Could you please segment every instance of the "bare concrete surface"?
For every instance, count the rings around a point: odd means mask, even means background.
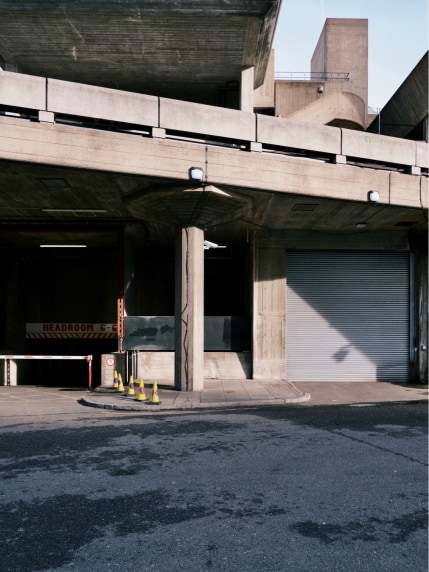
[[[89,412],[87,406],[104,410],[137,411],[148,414],[160,411],[174,411],[222,409],[270,406],[283,406],[289,404],[296,404],[304,407],[348,404],[358,406],[373,405],[378,403],[427,401],[429,390],[427,385],[418,385],[376,382],[354,382],[292,383],[281,381],[263,382],[255,380],[206,380],[204,390],[196,392],[179,392],[166,383],[158,383],[158,402],[153,404],[153,381],[145,383],[146,401],[137,401],[137,388],[134,395],[129,395],[127,386],[123,392],[107,387],[98,387],[91,391],[84,388],[70,388],[27,386],[0,386],[0,419],[26,415],[57,415],[73,411],[81,413]]]

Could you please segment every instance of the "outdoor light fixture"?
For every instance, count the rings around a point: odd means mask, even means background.
[[[226,248],[226,246],[221,246],[215,243],[205,240],[204,243],[204,250],[222,248]]]
[[[367,225],[367,223],[363,222],[358,222],[360,223],[356,223],[356,228],[358,229],[362,229],[366,227]]]
[[[378,191],[370,190],[368,193],[368,201],[374,203],[378,202],[379,200],[379,193]]]
[[[200,182],[203,180],[204,172],[202,168],[198,167],[191,167],[189,170],[189,179],[193,181],[197,181]]]

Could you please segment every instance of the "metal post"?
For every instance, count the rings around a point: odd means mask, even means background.
[[[88,390],[91,391],[92,387],[92,360],[93,356],[92,355],[88,355],[87,357],[88,367]]]
[[[6,385],[10,387],[11,383],[10,374],[11,376],[10,367],[10,359],[6,359]]]

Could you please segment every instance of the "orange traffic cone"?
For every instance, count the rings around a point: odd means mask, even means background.
[[[137,398],[137,401],[147,401],[146,393],[145,392],[144,383],[142,379],[141,379],[139,383]]]
[[[123,382],[122,381],[122,377],[120,373],[119,372],[118,385],[118,389],[117,387],[118,392],[123,392],[124,390]]]
[[[131,374],[130,378],[129,383],[127,394],[128,395],[135,395],[135,391],[134,386],[133,376]]]
[[[153,384],[152,391],[152,393],[150,403],[153,404],[159,404],[160,402],[158,394],[158,388],[156,380]]]
[[[114,371],[114,375],[113,388],[116,389],[117,389],[119,384],[118,381],[118,375],[117,370]]]

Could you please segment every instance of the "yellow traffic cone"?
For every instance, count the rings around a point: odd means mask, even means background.
[[[119,393],[124,391],[123,381],[122,383],[122,377],[120,373],[119,372],[118,387],[117,389]]]
[[[158,388],[156,380],[153,384],[152,391],[152,393],[150,403],[153,404],[159,404],[160,402],[158,394]]]
[[[117,389],[119,384],[118,381],[118,374],[117,370],[114,371],[114,375],[113,388],[116,389]]]
[[[137,401],[147,401],[146,393],[145,392],[144,383],[142,379],[141,379],[139,383],[137,398]]]
[[[133,376],[130,376],[129,384],[128,388],[127,395],[135,395],[134,383]]]

